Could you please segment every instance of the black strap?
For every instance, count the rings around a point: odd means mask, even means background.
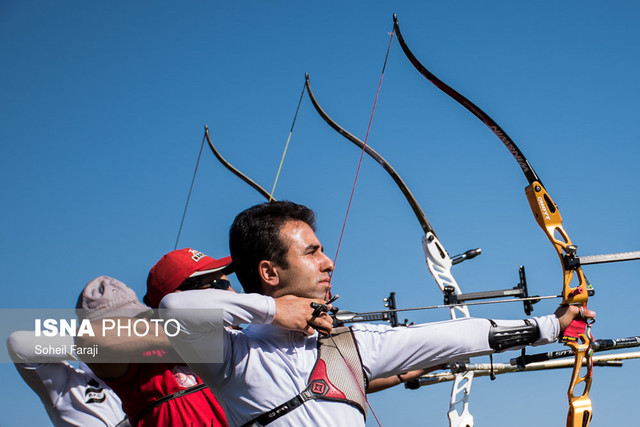
[[[489,344],[491,348],[497,352],[501,352],[514,347],[518,347],[532,344],[540,338],[540,331],[538,326],[527,319],[523,319],[523,325],[509,326],[500,326],[495,321],[488,319],[491,324],[489,332]]]
[[[263,414],[242,425],[242,427],[257,427],[264,426],[272,422],[302,405],[306,401],[314,398],[314,393],[308,389],[305,390],[293,398],[270,411]]]
[[[166,402],[182,396],[184,396],[205,389],[207,386],[203,383],[192,387],[185,389],[179,391],[163,397],[155,401],[151,404],[144,408],[137,416],[133,418],[131,422],[133,426],[136,426],[142,418],[155,408]]]

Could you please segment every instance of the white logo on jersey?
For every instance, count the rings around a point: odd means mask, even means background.
[[[180,388],[189,388],[194,386],[198,384],[195,374],[190,370],[188,366],[184,365],[177,365],[172,369],[172,373],[178,384]]]

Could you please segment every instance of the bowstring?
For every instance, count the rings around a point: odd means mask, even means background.
[[[362,148],[361,153],[356,172],[354,181],[349,200],[336,251],[333,262],[334,266],[334,270],[330,273],[333,275],[337,261],[340,248],[347,222],[356,187],[361,166],[367,145],[370,131],[377,103],[386,67],[395,30],[389,33],[390,37],[389,43],[386,54],[375,98],[366,133],[364,140],[364,144]]]
[[[306,84],[305,84],[301,93],[299,101],[288,136],[286,142],[285,147],[283,151],[282,157],[277,171],[273,186],[271,192],[269,196],[268,202],[272,201],[275,190],[279,177],[285,158],[295,125],[299,111],[306,89]]]
[[[366,395],[366,390],[359,390],[362,394],[364,399],[374,418],[378,426],[382,427],[380,422],[371,405]],[[346,359],[344,355],[339,347],[335,341],[334,337],[330,334],[329,336],[334,346],[340,355],[346,363]],[[359,382],[354,373],[349,368],[348,370],[356,382],[357,383]],[[347,366],[349,366],[348,364],[347,362]]]
[[[174,246],[174,250],[176,250],[178,245],[179,240],[183,226],[187,211],[194,184],[196,177],[202,153],[206,138],[206,134],[203,138],[199,153],[193,175],[187,198],[181,221],[177,235],[176,241]]]
[[[361,166],[365,152],[370,131],[377,103],[379,96],[384,75],[390,51],[395,30],[393,30],[389,33],[390,37],[388,47],[386,53],[384,62],[372,109],[365,137],[363,146],[357,168],[354,181],[349,200],[336,252],[333,262],[334,268],[331,273],[332,278],[339,252],[346,227],[347,222]],[[366,391],[363,391],[364,398],[378,426],[381,427],[381,424],[369,400],[366,395]],[[346,360],[344,356],[331,335],[330,336],[334,344],[334,345],[343,359]]]

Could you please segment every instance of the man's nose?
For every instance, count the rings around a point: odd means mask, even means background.
[[[322,271],[333,271],[334,269],[334,264],[332,260],[323,252],[322,254],[324,258],[322,265]]]

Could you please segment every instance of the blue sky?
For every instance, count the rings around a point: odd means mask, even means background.
[[[397,12],[405,38],[418,58],[436,74],[489,113],[512,137],[536,169],[562,213],[566,230],[583,255],[640,250],[636,180],[638,145],[640,7],[634,2],[476,2],[467,0],[451,2],[235,2],[197,1],[187,2],[0,2],[0,123],[3,223],[0,270],[5,292],[0,308],[71,308],[84,284],[97,275],[114,275],[143,296],[148,269],[173,247],[206,123],[223,156],[270,190],[307,71],[318,101],[333,118],[357,136],[364,138],[392,25],[392,13]],[[483,255],[453,269],[463,292],[509,288],[517,282],[519,264],[526,266],[531,294],[558,294],[562,277],[556,254],[531,215],[523,191],[527,181],[499,140],[477,119],[417,74],[394,40],[368,143],[388,159],[408,184],[451,255],[481,246]],[[382,298],[395,290],[399,306],[440,304],[442,299],[423,262],[420,226],[392,181],[377,164],[365,157],[333,281],[341,308],[359,311],[382,309]],[[360,152],[329,128],[304,99],[275,196],[305,204],[318,211],[318,234],[330,256],[335,252]],[[471,408],[477,425],[512,426],[558,425],[564,422],[569,370],[505,375],[493,382],[479,378],[472,387]],[[180,242],[216,257],[227,255],[227,228],[239,210],[262,201],[259,195],[223,168],[204,151]],[[593,332],[597,339],[639,335],[633,304],[640,262],[584,267],[597,292],[589,304],[599,314]],[[445,425],[450,386],[442,384],[413,391],[397,388],[371,396],[371,404],[383,425]],[[638,361],[628,361],[623,368],[597,368],[591,392],[595,425],[626,425],[635,417],[625,408],[635,404]],[[48,423],[43,407],[9,364],[2,364],[2,427]],[[520,303],[471,309],[476,317],[523,318]],[[415,322],[445,320],[447,311],[411,312],[404,316]],[[539,302],[533,314],[550,314],[557,302]],[[502,354],[495,361],[507,361],[512,355]]]

